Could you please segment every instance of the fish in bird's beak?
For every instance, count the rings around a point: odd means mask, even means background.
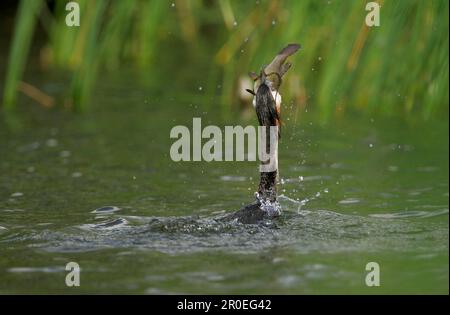
[[[253,91],[247,90],[251,94],[255,95],[257,91],[259,86],[263,81],[263,76],[265,79],[265,83],[274,91],[278,91],[282,81],[282,78],[292,65],[290,62],[286,62],[287,58],[296,52],[302,47],[298,44],[289,44],[282,49],[272,61],[269,65],[265,66],[261,71],[259,75],[254,72],[250,72],[249,75],[254,82],[254,87]]]
[[[302,47],[298,44],[289,44],[281,50],[268,66],[263,67],[259,75],[250,71],[249,76],[254,80],[254,89],[252,90],[247,89],[248,92],[254,95],[253,101],[253,105],[257,110],[257,115],[265,107],[270,106],[266,104],[257,104],[257,99],[265,99],[261,97],[257,97],[258,92],[261,85],[265,85],[270,89],[261,89],[267,92],[270,91],[272,97],[274,102],[269,103],[275,103],[275,109],[269,108],[267,109],[271,112],[276,111],[276,117],[273,117],[275,124],[280,127],[281,96],[278,92],[282,82],[282,78],[292,65],[290,62],[286,62],[287,58],[296,52]],[[260,120],[260,124],[263,125],[261,122]]]

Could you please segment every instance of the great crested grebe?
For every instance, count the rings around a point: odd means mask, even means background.
[[[288,57],[300,49],[300,44],[290,44],[281,50],[268,66],[263,67],[259,75],[253,72],[248,73],[254,81],[254,90],[247,89],[248,92],[254,95],[253,102],[260,126],[265,127],[266,131],[266,152],[274,151],[273,158],[270,162],[274,165],[269,172],[262,162],[260,166],[260,181],[258,190],[255,201],[227,217],[228,219],[237,219],[240,223],[250,224],[257,223],[262,220],[276,217],[281,214],[281,208],[277,200],[277,194],[276,183],[278,175],[278,140],[280,136],[281,119],[280,121],[281,97],[279,90],[283,75],[291,68],[291,63],[285,62]],[[275,141],[270,141],[270,134],[269,130],[271,126],[276,126],[278,131]],[[274,145],[274,149],[269,147]]]

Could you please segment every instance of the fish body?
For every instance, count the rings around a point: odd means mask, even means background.
[[[254,80],[254,85],[253,92],[256,93],[260,84],[264,82],[270,87],[272,91],[278,91],[280,86],[282,82],[282,78],[292,65],[290,62],[286,62],[287,58],[299,50],[302,47],[298,44],[289,44],[281,50],[274,58],[269,65],[263,67],[259,75],[254,72],[249,73],[250,77]]]
[[[282,82],[282,78],[292,65],[291,63],[286,62],[287,58],[299,50],[301,46],[298,44],[288,44],[274,58],[269,65],[263,67],[259,75],[253,72],[248,73],[254,81],[254,85],[253,90],[246,90],[250,93],[254,95],[253,102],[258,118],[259,122],[261,126],[267,126],[267,123],[272,126],[278,126],[280,131],[281,125],[281,106],[282,98],[279,89]],[[265,117],[267,119],[260,119]]]

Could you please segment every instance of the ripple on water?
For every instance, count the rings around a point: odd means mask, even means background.
[[[103,206],[105,207],[98,208],[92,211],[91,213],[102,214],[108,214],[116,212],[122,210],[118,207],[114,206]]]
[[[348,198],[346,199],[341,200],[337,203],[342,204],[354,204],[362,202],[357,198]]]
[[[52,273],[61,272],[65,271],[65,268],[60,266],[51,266],[47,267],[15,267],[7,269],[8,272],[15,273]]]
[[[114,206],[106,206],[94,210],[88,221],[81,224],[67,227],[43,226],[23,233],[11,235],[1,242],[25,242],[32,248],[52,252],[83,252],[99,250],[106,248],[116,248],[126,250],[141,249],[169,253],[189,253],[215,250],[233,253],[254,253],[273,248],[286,247],[295,252],[302,253],[318,252],[325,253],[329,252],[368,251],[385,250],[388,243],[390,250],[418,250],[418,247],[436,250],[448,249],[448,223],[419,219],[448,214],[448,207],[442,205],[437,208],[419,208],[413,211],[363,216],[338,213],[326,210],[300,209],[306,202],[294,200],[284,195],[279,198],[284,211],[282,216],[275,220],[255,225],[247,225],[223,220],[225,214],[221,213],[179,217],[156,217],[121,215],[117,213],[121,208]],[[0,227],[0,233],[5,230]]]
[[[367,217],[343,214],[325,210],[307,210],[297,211],[297,203],[285,199],[281,201],[286,212],[279,219],[256,225],[245,225],[235,222],[225,222],[222,215],[209,216],[165,217],[124,216],[117,217],[114,213],[98,222],[57,229],[36,230],[31,233],[13,238],[8,241],[27,241],[35,248],[51,252],[84,252],[108,248],[135,249],[148,250],[171,254],[178,253],[190,253],[215,250],[231,253],[255,253],[273,248],[287,248],[300,254],[313,252],[330,253],[356,251],[370,251],[385,250],[388,243],[390,250],[402,251],[424,249],[442,250],[448,248],[448,225],[437,222],[415,220],[416,217],[426,217],[425,213],[407,220],[385,220],[398,217],[394,216],[380,217],[376,215]],[[446,209],[439,214],[449,214]],[[438,215],[437,211],[429,215]]]
[[[119,217],[120,218],[111,219],[100,223],[94,224],[88,224],[82,225],[79,227],[86,230],[99,229],[111,229],[111,230],[120,228],[121,227],[128,225],[128,221],[123,218]]]
[[[449,209],[438,209],[440,210],[428,211],[419,211],[411,210],[393,213],[375,214],[370,215],[370,216],[375,218],[392,219],[407,218],[411,217],[426,218],[438,216],[443,215],[448,215],[449,211]]]
[[[219,178],[223,181],[230,182],[243,182],[247,180],[247,178],[243,176],[236,176],[224,175],[226,176],[222,176]]]
[[[2,212],[10,213],[25,212],[25,210],[23,209],[5,209],[1,211],[4,211]]]

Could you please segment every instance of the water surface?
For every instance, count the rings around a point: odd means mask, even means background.
[[[43,111],[30,101],[22,99],[23,116],[0,126],[0,293],[341,293],[448,293],[448,122],[414,124],[401,121],[348,115],[325,125],[318,124],[312,114],[305,112],[295,117],[296,108],[285,107],[282,140],[280,144],[280,201],[284,212],[280,219],[258,225],[244,225],[220,222],[220,217],[252,201],[258,182],[257,165],[253,162],[198,162],[176,163],[171,161],[169,131],[176,124],[192,125],[192,117],[201,117],[204,124],[226,125],[255,124],[254,114],[239,116],[236,107],[227,108],[228,114],[211,99],[196,103],[200,96],[159,98],[145,88],[120,88],[116,85],[103,83],[96,90],[91,111],[84,115],[74,115],[61,110]],[[65,264],[75,260],[81,267],[81,286],[73,289],[65,286]],[[372,261],[379,263],[381,270],[381,286],[377,288],[365,286],[366,264]]]

